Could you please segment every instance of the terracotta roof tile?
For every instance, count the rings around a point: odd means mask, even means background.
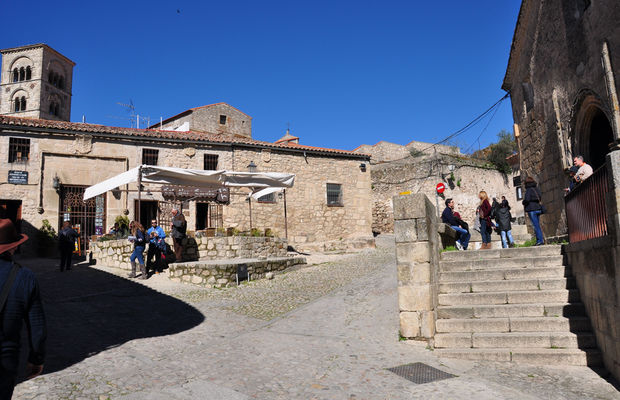
[[[93,124],[16,117],[0,115],[0,129],[13,126],[17,127],[36,128],[56,130],[95,134],[107,134],[140,138],[150,138],[195,141],[210,143],[249,145],[275,149],[295,149],[342,155],[349,155],[357,157],[371,157],[367,155],[345,150],[306,146],[289,143],[279,144],[256,140],[238,135],[230,135],[190,131],[184,132],[148,129],[124,128]]]

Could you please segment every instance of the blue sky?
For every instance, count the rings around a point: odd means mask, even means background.
[[[75,62],[71,121],[81,121],[84,114],[87,122],[128,127],[127,110],[116,103],[133,101],[137,112],[154,120],[164,119],[189,108],[217,102],[227,102],[253,117],[253,138],[271,142],[283,136],[289,122],[292,134],[301,137],[301,144],[346,149],[383,140],[404,144],[412,140],[434,142],[464,126],[505,94],[501,89],[520,1],[516,0],[445,1],[441,2],[403,1],[192,1],[28,2],[28,9],[41,12],[25,12],[23,2],[6,2],[2,7],[3,22],[0,26],[0,49],[44,42]],[[512,131],[512,115],[509,101],[504,102],[480,139],[481,147],[491,143],[501,129]],[[463,150],[475,142],[488,120],[484,121],[456,139]]]

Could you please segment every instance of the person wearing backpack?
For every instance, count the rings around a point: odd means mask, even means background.
[[[60,271],[69,270],[71,269],[72,254],[75,248],[75,242],[79,235],[72,227],[70,221],[64,221],[62,228],[59,233],[58,238],[59,238],[60,264]]]
[[[34,378],[42,372],[45,358],[45,348],[47,333],[45,318],[38,284],[34,274],[31,270],[24,268],[13,262],[13,256],[19,245],[28,240],[28,236],[24,234],[18,234],[10,219],[0,219],[0,289],[0,317],[1,321],[0,338],[0,399],[11,399],[17,380],[21,341],[21,332],[25,321],[29,348],[26,373],[27,379]]]
[[[496,220],[499,232],[501,237],[502,243],[502,248],[515,247],[514,240],[511,233],[511,221],[512,217],[510,211],[510,207],[507,200],[503,199],[501,203],[499,203],[496,213]]]

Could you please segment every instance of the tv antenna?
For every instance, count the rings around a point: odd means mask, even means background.
[[[136,108],[133,103],[132,99],[129,99],[129,104],[125,103],[117,102],[117,104],[127,109],[128,116],[124,117],[112,116],[109,117],[119,119],[125,120],[129,119],[130,128],[140,128],[142,122],[145,127],[150,126],[150,116],[142,117],[136,113]]]

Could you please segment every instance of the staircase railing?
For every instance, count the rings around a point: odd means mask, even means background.
[[[606,164],[595,171],[590,177],[585,180],[565,196],[565,204],[568,230],[569,242],[572,243],[604,236],[608,234],[606,202],[606,194],[609,192],[608,171]]]

